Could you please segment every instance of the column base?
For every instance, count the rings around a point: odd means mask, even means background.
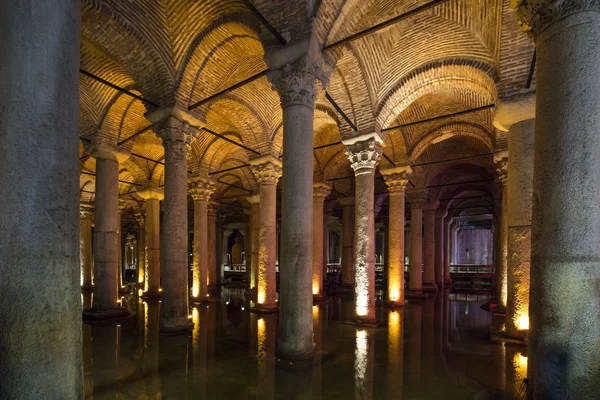
[[[383,305],[385,308],[389,308],[393,309],[398,308],[404,308],[405,306],[405,305],[403,301],[392,301],[386,300]]]
[[[423,284],[422,291],[427,292],[437,292],[438,288],[436,284],[432,282],[423,282]]]
[[[85,284],[81,286],[81,290],[90,291],[94,290],[93,289],[93,285],[89,284]]]
[[[120,318],[130,315],[130,310],[124,307],[117,307],[115,308],[95,308],[87,309],[83,311],[82,316],[83,320],[106,320]]]
[[[160,323],[160,332],[167,334],[176,334],[186,332],[192,329],[194,325],[189,318],[183,318],[179,317],[177,318],[173,318],[165,319],[161,318]]]
[[[507,343],[518,344],[522,345],[527,346],[528,343],[527,336],[520,338],[514,337],[510,335],[505,331],[498,331],[494,333],[490,337],[491,342],[496,343]]]
[[[428,293],[421,291],[407,290],[405,293],[405,298],[414,298],[416,299],[427,298],[429,297]]]
[[[141,297],[144,299],[148,299],[157,298],[161,296],[161,292],[159,291],[150,291],[150,290],[148,291],[143,293]]]
[[[127,286],[121,286],[118,291],[119,294],[128,294],[129,292],[129,287]]]
[[[501,305],[496,304],[496,307],[492,307],[493,313],[494,316],[498,316],[505,317],[506,315],[506,307]]]
[[[366,319],[363,317],[355,317],[355,319],[353,320],[347,321],[343,321],[343,324],[359,326],[360,327],[375,328],[380,326],[381,325],[377,323],[376,319]]]
[[[342,285],[335,288],[336,293],[345,294],[355,293],[354,292],[354,284],[351,285],[347,284],[342,284]]]
[[[316,303],[324,303],[328,302],[328,297],[323,295],[313,295],[313,302]]]
[[[259,305],[245,309],[245,311],[258,314],[272,314],[277,313],[279,312],[279,308],[277,304],[273,305],[259,304]]]
[[[191,300],[194,304],[202,304],[217,303],[218,301],[219,300],[209,297],[211,296],[208,296],[204,297],[192,297]]]
[[[312,347],[304,351],[296,351],[288,348],[294,348],[297,346],[292,346],[287,343],[282,341],[278,341],[277,346],[276,354],[278,359],[282,362],[287,364],[288,366],[297,363],[300,365],[304,365],[308,363],[312,364],[312,361],[314,357],[314,343],[312,343]]]
[[[451,278],[450,277],[446,277],[444,281],[445,286],[452,286],[453,282]]]

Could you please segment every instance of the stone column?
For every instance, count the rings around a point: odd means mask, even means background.
[[[409,271],[409,285],[407,294],[418,296],[422,294],[423,287],[422,283],[423,261],[423,211],[425,196],[423,192],[409,190],[407,193],[411,208],[410,235],[410,248]]]
[[[209,295],[207,283],[208,281],[208,272],[207,255],[208,247],[207,234],[208,230],[207,225],[207,218],[208,202],[215,189],[214,183],[204,179],[197,178],[191,181],[190,186],[190,193],[194,202],[194,215],[193,256],[192,279],[192,296],[195,300],[204,301]]]
[[[329,237],[329,232],[327,224],[327,217],[324,211],[323,225],[323,229],[322,258],[323,262],[322,263],[323,266],[322,271],[322,285],[326,285],[328,280],[327,271],[329,260],[329,250],[330,246]]]
[[[280,284],[281,288],[279,329],[277,352],[280,357],[290,359],[305,359],[313,357],[312,296],[311,278],[312,274],[312,228],[308,222],[313,220],[312,197],[313,171],[313,139],[314,111],[317,86],[317,80],[324,80],[326,76],[321,69],[325,66],[318,46],[314,46],[316,42],[304,42],[289,46],[264,56],[270,69],[268,77],[278,91],[283,111],[283,170],[284,176],[282,197],[281,260]],[[265,204],[261,204],[261,217],[263,213]],[[305,49],[301,48],[307,45],[312,47]],[[304,51],[308,52],[296,59]]]
[[[250,160],[253,172],[259,184],[260,196],[260,209],[258,231],[258,255],[257,278],[257,302],[260,308],[272,309],[277,307],[276,281],[277,242],[276,213],[276,192],[277,182],[281,175],[281,163],[278,158],[270,156],[262,156]]]
[[[400,307],[404,306],[404,279],[405,239],[404,231],[405,223],[405,189],[408,182],[408,177],[411,171],[409,167],[400,167],[398,168],[388,169],[381,171],[388,187],[389,195],[389,231],[388,254],[389,258],[388,265],[388,296],[387,300],[390,305]]]
[[[435,268],[434,267],[435,275],[435,281],[436,285],[440,288],[444,286],[445,281],[444,268],[444,219],[446,212],[445,207],[440,207],[435,213],[435,243],[434,247],[435,261],[434,260]]]
[[[94,266],[94,295],[92,309],[84,311],[84,318],[104,318],[129,314],[128,310],[120,307],[118,295],[120,267],[119,250],[119,223],[120,219],[119,212],[119,202],[118,185],[119,163],[124,161],[128,158],[129,154],[123,150],[107,143],[101,142],[94,142],[86,145],[88,153],[96,159],[95,227],[93,248]]]
[[[136,222],[138,223],[139,229],[137,255],[137,284],[143,287],[145,283],[146,265],[147,262],[146,257],[146,226],[145,215],[142,213],[136,213],[135,216]]]
[[[219,274],[217,268],[217,228],[216,223],[217,211],[219,206],[217,203],[209,202],[207,209],[207,267],[208,265],[207,274],[207,282],[209,294],[215,292],[218,287]]]
[[[250,214],[250,255],[249,285],[250,289],[256,289],[256,283],[258,279],[259,232],[260,222],[260,195],[253,195],[246,198],[251,205]]]
[[[126,290],[124,283],[125,265],[125,251],[123,231],[122,224],[122,215],[127,205],[125,201],[119,198],[118,215],[118,260],[119,258],[118,278],[119,292],[125,292]]]
[[[346,147],[345,151],[355,174],[355,196],[356,200],[355,213],[355,286],[354,295],[356,316],[360,322],[371,324],[375,322],[375,270],[374,181],[375,168],[382,153],[382,141],[377,133],[360,135],[348,141],[343,141]]]
[[[354,230],[355,226],[354,201],[354,197],[346,197],[338,199],[338,203],[343,207],[342,226],[342,258],[341,262],[342,274],[342,285],[344,290],[353,291],[354,287]]]
[[[164,193],[162,188],[159,189],[155,182],[150,182],[142,189],[136,193],[146,200],[146,206],[145,217],[146,225],[145,229],[146,235],[146,253],[147,263],[144,278],[144,297],[155,297],[160,295],[161,260],[160,253],[160,202],[164,197]]]
[[[443,236],[444,250],[444,282],[445,286],[450,287],[452,286],[452,282],[450,274],[451,252],[451,239],[450,218],[446,217],[444,220],[444,232]]]
[[[497,177],[496,182],[501,185],[501,206],[499,218],[499,229],[497,229],[497,243],[495,267],[496,271],[496,288],[497,312],[502,313],[506,313],[507,297],[507,290],[508,272],[507,265],[508,253],[507,246],[508,222],[508,152],[503,152],[495,156],[495,161]]]
[[[508,214],[507,218],[508,230],[507,241],[508,265],[506,323],[506,332],[510,337],[522,338],[527,335],[529,324],[530,261],[531,255],[531,230],[533,187],[535,109],[535,94],[528,94],[506,99],[497,107],[494,124],[499,129],[508,130]]]
[[[600,335],[600,213],[597,208],[600,203],[600,125],[598,107],[600,103],[599,56],[600,46],[600,4],[596,1],[542,1],[520,3],[519,13],[532,29],[537,51],[537,100],[535,138],[535,157],[531,278],[528,392],[528,399],[600,399],[599,339]]]
[[[88,290],[92,288],[92,229],[93,209],[91,205],[81,204],[80,207],[80,250],[81,280],[81,285],[82,289]]]
[[[318,301],[324,300],[323,283],[324,275],[323,271],[325,262],[323,249],[324,243],[324,201],[331,192],[331,186],[324,183],[315,183],[313,186],[313,259],[312,288],[313,298]]]
[[[437,208],[439,204],[436,202],[434,203],[429,203],[424,205],[424,220],[423,227],[424,231],[423,236],[423,291],[429,291],[434,292],[438,290],[435,281],[435,217]]]
[[[145,116],[153,123],[157,119],[162,120],[158,135],[162,140],[165,151],[165,171],[163,233],[162,259],[164,263],[161,267],[163,273],[160,329],[164,332],[178,332],[189,330],[193,325],[189,319],[188,298],[188,231],[187,208],[187,173],[188,165],[187,154],[188,150],[187,146],[195,129],[190,126],[188,121],[180,119],[186,116],[174,110],[167,110],[171,114],[164,118],[164,110],[158,109],[155,114]]]

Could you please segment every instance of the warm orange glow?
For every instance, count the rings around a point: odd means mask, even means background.
[[[517,317],[515,321],[515,325],[518,330],[528,330],[529,328],[529,319],[527,315],[521,315]]]
[[[199,288],[198,283],[194,282],[192,289],[192,297],[198,297],[199,293]]]
[[[390,288],[390,301],[394,302],[398,300],[399,298],[399,288],[396,286]]]
[[[263,304],[265,301],[266,293],[265,295],[264,289],[261,290],[260,286],[259,289],[257,296],[257,300],[258,304]]]
[[[319,293],[319,286],[317,282],[313,281],[312,291],[313,295],[318,295]]]
[[[164,290],[161,288],[159,288],[159,292],[162,292]]]
[[[362,388],[365,382],[365,378],[368,360],[368,335],[367,331],[363,330],[359,330],[356,332],[355,351],[355,358],[354,362],[355,372],[355,383],[357,387]]]
[[[319,315],[319,306],[317,305],[313,305],[312,310],[313,322],[318,321]]]
[[[142,296],[143,295],[143,291],[144,290],[140,289],[138,291],[138,296]]]
[[[391,311],[388,315],[388,360],[390,365],[397,365],[402,362],[402,356],[400,353],[402,343],[400,337],[401,327],[400,314],[396,311]]]
[[[513,378],[514,390],[516,394],[521,388],[522,382],[527,377],[528,361],[528,357],[524,356],[519,352],[514,354],[512,362],[513,372],[514,374]]]

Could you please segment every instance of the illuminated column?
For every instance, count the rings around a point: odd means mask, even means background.
[[[523,19],[531,25],[537,51],[537,100],[535,137],[535,158],[531,278],[528,399],[600,399],[599,341],[600,335],[600,213],[598,209],[600,202],[600,146],[599,125],[600,83],[599,77],[600,5],[597,1],[558,1],[539,0],[535,2],[520,2],[519,11]],[[509,163],[509,186],[513,168]]]
[[[93,208],[89,205],[80,204],[80,250],[81,280],[81,285],[82,289],[92,289],[92,228]]]
[[[313,182],[313,158],[314,110],[318,82],[326,81],[327,73],[332,70],[324,61],[319,49],[313,47],[316,42],[296,43],[295,48],[288,45],[264,56],[270,70],[267,76],[277,90],[280,98],[283,112],[283,173],[285,177],[282,186],[281,265],[280,282],[281,292],[277,352],[280,357],[290,359],[307,359],[313,356],[312,301],[312,228],[310,222],[313,218],[312,186]],[[265,205],[261,196],[261,217]],[[301,48],[306,44],[311,47],[306,49]]]
[[[434,260],[435,268],[434,267],[435,275],[435,282],[438,287],[443,287],[445,283],[444,262],[444,230],[445,228],[444,219],[446,212],[445,207],[440,207],[435,213],[435,243],[434,247],[435,261]]]
[[[404,279],[405,239],[405,189],[408,182],[408,177],[411,171],[409,167],[398,167],[400,168],[387,169],[381,171],[389,191],[389,217],[388,228],[389,232],[388,239],[388,255],[389,259],[388,264],[388,301],[391,306],[404,306]]]
[[[423,192],[408,191],[407,193],[411,208],[410,250],[409,269],[409,283],[408,292],[413,295],[418,295],[422,294],[423,249],[423,225],[422,225],[425,196]]]
[[[331,191],[331,187],[323,183],[315,183],[313,186],[313,262],[312,285],[312,292],[315,300],[324,300],[323,283],[324,254],[323,250],[324,242],[324,201]]]
[[[162,260],[165,264],[161,266],[162,272],[162,296],[160,326],[160,330],[164,332],[177,332],[189,330],[192,324],[188,317],[189,313],[188,304],[188,230],[187,207],[187,178],[188,162],[187,158],[188,146],[195,128],[191,127],[187,121],[182,121],[187,115],[180,111],[160,109],[145,117],[152,122],[162,122],[157,134],[162,140],[165,151],[165,172],[163,230]],[[165,119],[165,112],[169,113]]]
[[[163,189],[158,187],[155,182],[148,182],[146,186],[141,190],[136,193],[146,200],[146,206],[145,217],[146,225],[145,229],[146,235],[146,253],[147,263],[144,278],[144,296],[149,297],[155,297],[160,295],[160,279],[161,275],[160,252],[160,202],[164,197]]]
[[[354,227],[355,229],[354,197],[347,197],[338,199],[338,203],[343,207],[342,228],[342,258],[341,262],[342,274],[342,285],[345,289],[352,290],[354,289]]]
[[[135,216],[136,222],[138,223],[139,229],[137,255],[137,283],[143,287],[145,283],[146,265],[146,225],[145,218],[144,214],[140,213],[136,213]]]
[[[387,337],[387,345],[388,343],[387,354],[388,358],[387,363],[387,398],[397,400],[403,399],[403,386],[404,346],[404,310],[390,310],[388,314]]]
[[[433,203],[424,204],[423,243],[423,291],[430,291],[434,292],[438,289],[435,283],[435,218],[436,210],[439,204],[437,202]]]
[[[94,291],[93,308],[84,312],[84,316],[89,318],[125,315],[129,313],[126,309],[119,307],[118,300],[118,289],[120,269],[119,245],[119,202],[118,185],[119,163],[124,161],[130,156],[127,152],[110,144],[101,142],[89,143],[87,151],[92,157],[96,158],[96,185],[95,208],[95,224],[93,250],[94,262]]]
[[[276,269],[277,251],[276,242],[277,238],[276,225],[276,192],[277,182],[281,175],[281,163],[278,158],[271,156],[262,156],[251,160],[252,170],[259,184],[260,202],[260,217],[258,239],[257,293],[257,302],[260,308],[272,309],[277,307],[276,296]]]
[[[451,252],[451,242],[450,235],[451,237],[450,221],[450,217],[446,217],[444,220],[444,231],[443,235],[444,253],[444,282],[445,286],[451,287],[452,283],[450,274]]]
[[[507,218],[508,230],[507,241],[508,263],[506,326],[506,332],[510,337],[521,338],[526,336],[529,325],[530,257],[531,259],[531,231],[533,187],[535,109],[535,94],[529,94],[506,99],[497,107],[494,124],[499,129],[508,131],[508,195],[507,206],[508,214]]]
[[[122,215],[127,205],[125,201],[119,198],[118,215],[118,249],[119,269],[118,277],[119,287],[119,291],[124,291],[124,281],[125,259],[125,252],[123,235],[122,220]]]
[[[205,300],[209,295],[207,284],[208,280],[208,274],[207,253],[208,249],[207,232],[207,212],[208,202],[215,189],[214,183],[200,178],[196,178],[190,182],[190,193],[194,202],[194,224],[193,247],[192,288],[192,297],[197,300]]]
[[[218,203],[209,202],[207,209],[207,282],[209,293],[213,292],[217,289],[218,283],[217,256],[217,234],[216,223],[218,207]]]
[[[343,141],[346,147],[345,151],[355,174],[355,272],[355,311],[360,322],[375,323],[375,254],[374,205],[374,179],[375,169],[382,152],[382,141],[377,133],[363,135]]]
[[[375,332],[371,330],[356,329],[356,333],[354,355],[354,399],[373,399],[375,363]]]
[[[508,155],[505,151],[495,156],[495,161],[497,177],[496,181],[501,185],[501,208],[499,217],[500,221],[499,228],[496,233],[498,236],[496,254],[496,288],[497,312],[502,313],[506,313],[507,297],[507,288],[508,274],[507,265],[508,253],[507,246],[508,222]]]
[[[251,204],[250,215],[250,258],[249,285],[250,289],[255,289],[258,276],[258,265],[259,243],[260,213],[260,196],[258,195],[247,196],[247,201]]]

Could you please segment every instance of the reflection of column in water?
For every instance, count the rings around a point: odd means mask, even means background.
[[[257,322],[257,348],[258,378],[258,385],[259,393],[262,399],[275,399],[275,375],[274,367],[276,343],[275,338],[276,332],[277,318],[277,314],[268,314],[259,318]]]
[[[84,375],[84,398],[88,400],[92,400],[94,392],[93,381],[93,368],[94,364],[93,355],[92,327],[87,324],[83,324],[82,331],[82,345],[83,343],[82,351]]]
[[[444,357],[443,355],[444,327],[444,291],[439,291],[435,299],[434,316],[434,354],[438,360],[443,361]]]
[[[142,370],[144,379],[146,395],[151,399],[159,399],[161,395],[160,386],[160,378],[158,370],[159,364],[159,331],[160,303],[156,299],[152,299],[145,302],[144,321],[144,346],[145,348],[142,365]]]
[[[192,314],[192,319],[194,326],[192,333],[192,383],[193,381],[191,396],[199,398],[206,398],[207,370],[207,341],[208,337],[207,330],[207,309],[205,306],[193,307]]]
[[[257,323],[258,317],[256,313],[249,313],[249,343],[248,347],[249,351],[249,356],[254,357],[257,353],[257,345],[258,341],[257,336]]]
[[[312,377],[313,399],[320,399],[322,396],[322,366],[323,344],[324,315],[327,310],[327,305],[317,304],[319,305],[313,305],[312,311],[313,319],[313,326],[315,349],[314,361],[313,362]]]
[[[356,332],[354,370],[355,394],[355,399],[372,399],[373,395],[374,365],[374,332],[362,329],[358,329]]]
[[[443,340],[443,351],[449,351],[450,347],[449,339],[450,323],[450,301],[449,296],[450,292],[450,288],[445,288],[441,294],[443,295],[444,299],[443,325],[443,334],[442,332]]]
[[[513,394],[518,395],[522,396],[525,389],[523,386],[523,380],[527,377],[528,359],[525,353],[526,349],[520,346],[506,346],[506,376],[507,380],[506,385],[506,391],[509,392],[512,390]]]
[[[117,399],[117,338],[118,332],[116,323],[110,325],[92,326],[92,350],[94,355],[93,376],[93,390],[95,399]]]
[[[434,350],[434,311],[435,301],[432,297],[424,300],[423,306],[422,321],[422,372],[424,372],[421,377],[424,385],[430,383],[430,379],[433,374],[434,362],[433,358]]]
[[[387,384],[387,399],[403,399],[403,347],[404,325],[404,309],[398,310],[390,310],[388,316],[388,347]]]
[[[408,365],[408,369],[414,380],[420,379],[421,373],[421,342],[422,326],[421,328],[422,320],[422,304],[416,301],[411,300],[409,305],[407,322],[408,326],[408,331],[411,345],[407,348]]]

